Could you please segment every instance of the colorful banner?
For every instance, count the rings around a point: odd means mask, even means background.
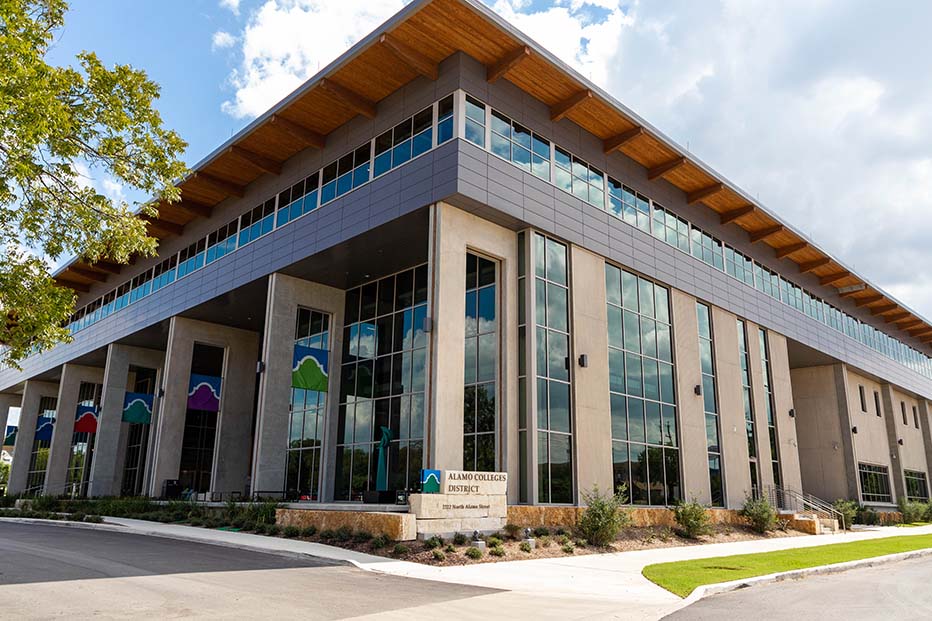
[[[190,380],[189,386],[187,408],[189,409],[215,412],[219,412],[220,408],[220,401],[221,381],[220,377],[196,374],[192,374]]]
[[[124,403],[122,417],[122,421],[130,423],[136,423],[147,424],[151,423],[154,398],[153,394],[129,392],[125,392]]]
[[[326,350],[298,345],[295,345],[294,349],[292,375],[292,387],[300,389],[328,392],[329,366],[329,355]]]
[[[38,416],[36,422],[36,429],[34,437],[34,440],[51,442],[55,420],[54,416]]]
[[[7,446],[14,446],[18,427],[14,425],[8,425],[6,428],[2,445]]]
[[[74,432],[96,433],[98,425],[98,410],[96,406],[83,405],[79,404],[76,410],[74,428]]]
[[[439,493],[441,485],[440,480],[442,471],[434,469],[422,469],[420,479],[421,489],[421,493]]]

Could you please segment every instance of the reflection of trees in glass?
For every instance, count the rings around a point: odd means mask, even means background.
[[[4,462],[0,462],[0,485],[4,486],[8,483],[10,470],[10,464]]]

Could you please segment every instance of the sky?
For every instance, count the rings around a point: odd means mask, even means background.
[[[838,257],[926,317],[932,317],[932,163],[932,41],[926,26],[932,22],[932,3],[853,0],[650,0],[485,0],[501,15]],[[80,49],[95,50],[105,63],[128,63],[143,69],[163,87],[159,107],[166,125],[178,131],[189,144],[185,160],[192,165],[405,5],[405,0],[203,0],[133,1],[75,2],[50,56],[52,63],[69,64]],[[111,195],[121,191],[101,179],[92,181]]]

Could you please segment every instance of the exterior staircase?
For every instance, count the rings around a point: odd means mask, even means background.
[[[836,534],[842,531],[844,527],[843,515],[829,503],[815,496],[777,486],[768,489],[770,503],[777,509],[778,519],[789,521],[790,528],[811,534]]]

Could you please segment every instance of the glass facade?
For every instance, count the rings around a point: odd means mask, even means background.
[[[321,461],[324,437],[324,423],[327,407],[327,392],[291,387],[289,434],[285,488],[287,498],[303,501],[316,501],[320,499],[320,483]],[[330,351],[330,315],[304,308],[298,308],[295,331],[295,345]]]
[[[882,466],[865,463],[859,463],[858,465],[862,502],[892,503],[892,498],[888,470],[887,466]]]
[[[67,487],[65,491],[73,495],[82,496],[86,495],[91,470],[96,433],[88,432],[75,432],[72,434],[71,451],[66,478]],[[99,412],[102,384],[81,382],[79,388],[78,405],[93,407]],[[48,490],[52,493],[58,493],[58,490]]]
[[[761,489],[756,424],[754,416],[753,399],[750,372],[750,357],[748,347],[746,322],[737,319],[739,354],[739,360],[741,376],[743,405],[748,447],[751,493],[753,498],[759,498]]]
[[[143,490],[146,459],[151,424],[145,423],[127,423],[127,445],[123,469],[123,475],[121,487],[121,494],[130,496],[141,494]],[[134,379],[131,392],[146,394],[155,394],[157,390],[156,385],[157,370],[153,369],[131,366],[130,371]]]
[[[607,305],[613,469],[613,477],[616,490],[623,485],[628,491],[629,502],[642,505],[669,505],[682,498],[679,456],[669,294],[667,289],[625,270],[606,263],[605,270]]]
[[[497,263],[469,252],[466,259],[465,333],[464,390],[463,469],[469,471],[496,471],[496,436],[499,341],[497,310]]]
[[[38,413],[39,421],[31,452],[29,469],[27,474],[26,493],[32,495],[41,494],[44,486],[51,442],[51,429],[40,429],[45,425],[53,426],[56,418],[57,397],[40,397]]]
[[[925,472],[909,470],[904,470],[905,484],[907,500],[911,502],[929,502],[928,486]]]
[[[573,478],[573,452],[570,362],[569,288],[568,249],[566,245],[535,232],[534,237],[535,282],[535,319],[538,498],[539,503],[572,503],[574,499]]]
[[[213,469],[213,461],[219,412],[211,409],[195,409],[187,406],[182,441],[178,479],[182,488],[191,492],[202,493],[210,491]],[[226,352],[224,348],[198,343],[194,343],[191,368],[191,375],[198,375],[222,378]]]
[[[428,267],[424,265],[346,291],[346,299],[336,457],[335,500],[363,500],[363,492],[413,489],[419,483],[419,472],[422,467],[425,412],[425,388],[428,336],[424,328],[427,315]],[[386,480],[378,481],[380,458],[382,462]]]
[[[724,507],[724,488],[720,424],[718,408],[717,391],[713,345],[713,329],[710,308],[704,304],[697,302],[697,312],[699,343],[699,354],[702,379],[701,389],[705,422],[708,457],[711,500],[712,506]]]
[[[782,474],[780,465],[778,436],[775,419],[775,404],[772,386],[772,379],[767,332],[762,327],[758,330],[765,398],[765,402],[767,410],[767,421],[770,446],[774,486],[782,486]]]
[[[531,469],[529,462],[532,453],[529,432],[529,425],[532,421],[528,411],[531,400],[528,391],[528,364],[531,357],[530,350],[534,342],[527,337],[529,319],[528,314],[528,288],[532,280],[527,276],[528,256],[531,246],[528,242],[529,233],[523,231],[518,234],[517,241],[518,250],[517,265],[518,278],[517,287],[518,309],[518,432],[519,458],[519,503],[530,503],[530,488],[529,473]]]

